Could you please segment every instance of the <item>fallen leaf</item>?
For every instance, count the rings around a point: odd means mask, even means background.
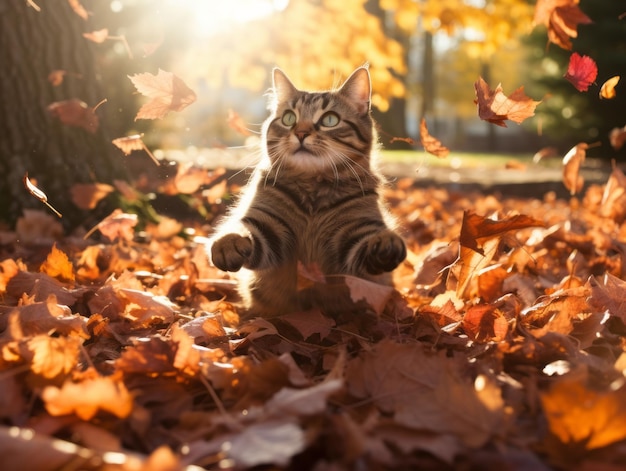
[[[535,107],[542,101],[535,101],[525,95],[523,86],[514,91],[508,98],[504,93],[500,84],[495,88],[497,89],[492,91],[481,76],[475,84],[476,99],[475,102],[478,106],[478,112],[480,119],[487,121],[502,127],[507,127],[505,120],[510,120],[519,124],[529,117],[534,116]]]
[[[335,325],[335,321],[331,318],[323,315],[321,311],[317,309],[289,314],[281,316],[280,319],[285,322],[296,328],[305,340],[317,333],[322,341],[324,339],[330,334],[331,330]]]
[[[196,100],[196,94],[178,77],[171,73],[159,69],[157,76],[149,73],[137,74],[129,77],[138,92],[151,99],[150,101],[142,106],[134,119],[157,119],[162,118],[167,115],[170,111],[181,111]]]
[[[626,282],[614,276],[609,273],[605,273],[602,277],[594,277],[590,279],[591,291],[591,295],[588,302],[595,307],[598,311],[608,311],[610,315],[620,318],[626,324]]]
[[[62,387],[48,386],[42,391],[41,396],[47,411],[54,416],[70,414],[75,414],[83,420],[90,420],[100,411],[108,412],[120,418],[124,418],[130,415],[133,405],[133,398],[123,383],[118,379],[111,377],[97,377],[92,379],[87,379],[77,383],[69,380],[63,383]]]
[[[423,117],[420,124],[420,139],[423,146],[426,151],[434,155],[439,158],[445,158],[450,153],[449,149],[445,146],[437,139],[430,135],[427,128],[426,120]]]
[[[78,99],[63,100],[65,101],[54,102],[47,106],[47,110],[51,116],[58,119],[65,125],[82,128],[93,134],[99,129],[99,118],[95,113],[94,108],[89,107],[86,103]]]
[[[62,251],[57,248],[56,244],[54,244],[44,263],[40,266],[40,271],[54,278],[56,278],[62,281],[68,281],[73,282],[75,278],[74,272],[74,268],[67,255]]]
[[[266,412],[279,417],[284,417],[285,415],[304,416],[317,414],[322,412],[326,409],[329,396],[338,392],[343,388],[343,381],[338,379],[332,379],[304,389],[297,389],[289,387],[285,387],[279,390],[265,405]]]
[[[120,209],[116,209],[108,216],[97,224],[94,229],[90,230],[83,238],[87,238],[95,229],[99,230],[102,234],[112,242],[119,238],[120,239],[128,241],[134,239],[134,228],[138,222],[138,216],[134,214],[123,213]]]
[[[616,97],[616,93],[615,88],[619,81],[621,76],[614,76],[605,81],[601,87],[599,94],[601,99],[612,99]]]
[[[584,55],[579,55],[578,53],[574,52],[570,57],[568,68],[564,78],[570,82],[577,90],[582,92],[588,90],[590,85],[594,83],[598,74],[598,69],[596,63],[591,57]]]
[[[571,195],[574,195],[580,191],[581,191],[584,185],[584,180],[582,176],[579,172],[582,163],[586,157],[586,151],[589,147],[589,145],[583,142],[578,144],[568,151],[568,152],[563,159],[563,182],[565,186],[570,192]]]

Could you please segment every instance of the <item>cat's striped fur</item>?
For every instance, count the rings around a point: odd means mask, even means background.
[[[270,107],[271,115],[262,128],[264,156],[238,202],[211,240],[210,251],[213,264],[224,271],[242,271],[240,292],[249,309],[255,314],[272,316],[310,307],[309,300],[304,306],[297,289],[297,263],[320,270],[324,275],[349,274],[380,281],[406,257],[405,242],[393,231],[393,224],[381,200],[380,191],[382,180],[372,162],[377,146],[374,124],[370,114],[370,77],[366,66],[356,70],[339,89],[325,92],[305,92],[296,89],[282,71],[275,69],[273,75],[273,93]]]

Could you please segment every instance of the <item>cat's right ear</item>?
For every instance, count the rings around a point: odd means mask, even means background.
[[[298,91],[285,74],[282,70],[278,68],[273,68],[273,90],[277,101],[280,102],[288,99],[292,96]]]

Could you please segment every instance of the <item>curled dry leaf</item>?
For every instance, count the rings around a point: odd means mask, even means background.
[[[570,82],[577,90],[583,92],[588,90],[590,85],[594,83],[598,74],[598,69],[596,63],[591,57],[584,55],[579,55],[578,53],[574,52],[570,57],[568,68],[564,78]]]
[[[114,191],[114,187],[110,185],[102,183],[76,183],[71,186],[70,190],[72,201],[78,208],[90,210],[95,208],[99,202],[109,194]]]
[[[52,103],[47,108],[50,115],[58,119],[65,125],[82,128],[93,134],[99,129],[99,119],[95,112],[95,110],[79,99],[71,99]]]
[[[153,161],[157,165],[161,165],[159,161],[147,147],[143,141],[141,133],[136,135],[134,135],[113,139],[112,142],[113,144],[124,152],[125,155],[128,155],[134,151],[139,150],[144,150]]]
[[[571,38],[576,38],[578,34],[577,28],[579,24],[589,24],[593,21],[583,12],[579,9],[579,0],[538,0],[535,8],[534,25],[543,24],[548,30],[548,35],[549,41],[566,50],[572,50],[572,45]]]
[[[508,98],[504,93],[500,83],[495,90],[491,90],[489,86],[481,76],[475,84],[476,99],[475,102],[478,106],[478,111],[480,119],[487,121],[502,127],[507,127],[505,120],[510,120],[519,124],[529,117],[534,116],[535,107],[542,101],[535,101],[525,95],[523,86],[514,91]]]
[[[584,185],[584,178],[579,174],[580,167],[586,156],[586,151],[590,146],[586,143],[580,143],[570,149],[563,159],[563,182],[565,186],[570,192],[571,195],[574,195],[580,191],[581,191]]]
[[[619,82],[621,76],[614,76],[604,82],[599,93],[600,99],[612,99],[616,97],[616,93],[615,88]]]
[[[24,185],[29,192],[51,210],[60,218],[62,217],[61,213],[57,211],[54,207],[49,204],[48,201],[47,195],[34,184],[30,180],[28,177],[28,173],[26,173],[23,178]]]
[[[423,146],[426,151],[435,156],[439,158],[445,158],[449,153],[449,149],[445,146],[437,139],[429,134],[427,127],[426,121],[423,117],[420,124],[420,139]]]
[[[170,111],[180,111],[196,101],[196,94],[178,77],[172,73],[159,69],[157,76],[149,73],[137,74],[129,77],[138,92],[151,99],[150,101],[142,106],[134,119],[157,119],[162,118],[167,115]]]

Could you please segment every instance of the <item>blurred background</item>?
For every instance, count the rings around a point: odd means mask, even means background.
[[[103,0],[92,3],[93,13],[89,21],[94,30],[108,27],[110,35],[125,36],[134,56],[130,59],[122,42],[107,42],[98,47],[98,63],[106,95],[115,107],[114,119],[109,120],[116,136],[134,130],[146,133],[146,141],[159,148],[230,146],[242,143],[241,136],[226,124],[231,109],[255,132],[266,115],[264,94],[270,86],[270,71],[275,65],[283,68],[297,86],[306,89],[323,89],[337,84],[359,65],[369,62],[373,80],[375,116],[381,127],[381,139],[387,148],[391,137],[418,137],[418,123],[425,116],[431,133],[455,151],[534,152],[547,144],[568,147],[582,141],[606,141],[597,153],[609,158],[624,157],[608,145],[609,130],[626,125],[626,92],[612,101],[598,99],[599,86],[609,77],[626,73],[626,21],[619,16],[626,11],[626,4],[612,0],[581,0],[579,7],[594,21],[590,25],[581,24],[572,49],[595,58],[599,68],[597,86],[582,94],[563,78],[571,52],[548,43],[544,26],[533,27],[534,1],[514,0]],[[198,101],[184,112],[156,122],[133,122],[137,104],[127,99],[135,91],[125,75],[148,71],[155,74],[159,67],[180,76],[198,94]],[[473,85],[480,75],[494,88],[500,81],[506,95],[523,85],[528,96],[543,101],[534,117],[521,126],[511,123],[506,130],[478,120]]]

